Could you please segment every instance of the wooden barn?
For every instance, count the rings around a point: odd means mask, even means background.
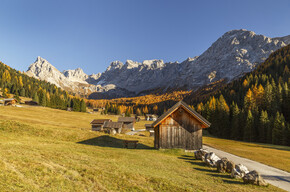
[[[165,113],[162,115],[151,125],[154,130],[154,144],[155,148],[181,148],[187,150],[196,150],[202,148],[202,129],[210,127],[210,123],[199,114],[190,107],[189,107],[185,102],[181,101],[177,103]]]
[[[8,98],[10,99],[4,99],[4,105],[7,106],[9,105],[13,105],[17,103],[17,100],[13,98]]]
[[[119,117],[118,120],[118,122],[123,123],[123,128],[128,128],[126,129],[134,130],[134,125],[136,121],[134,117]]]
[[[145,114],[145,119],[148,121],[156,121],[158,117],[157,115],[153,114]]]
[[[92,131],[101,131],[103,130],[103,126],[105,122],[110,122],[113,120],[109,119],[95,119],[90,123],[92,126]]]
[[[35,106],[39,105],[38,102],[30,100],[31,101],[25,101],[24,103],[27,105],[31,105]]]
[[[120,134],[122,130],[123,124],[124,123],[118,122],[112,122],[106,121],[105,123],[104,121],[103,130],[106,132],[110,134],[114,134],[118,133]]]

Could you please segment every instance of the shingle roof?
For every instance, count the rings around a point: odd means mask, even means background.
[[[152,124],[145,124],[145,127],[148,128],[152,128]]]
[[[164,119],[175,111],[181,106],[185,109],[199,121],[204,125],[207,127],[208,127],[212,124],[211,123],[207,121],[207,120],[194,110],[190,107],[184,102],[182,101],[180,101],[178,102],[166,112],[159,117],[152,125],[152,127],[155,127],[163,121],[163,119]]]
[[[11,101],[15,100],[18,101],[16,99],[12,98],[7,98],[9,99],[4,99],[4,101]]]
[[[119,122],[111,122],[107,121],[105,122],[104,123],[103,128],[122,128],[123,123]]]
[[[107,121],[111,121],[111,119],[95,119],[89,124],[102,124]]]
[[[135,122],[135,118],[133,117],[119,117],[118,120],[118,122]]]

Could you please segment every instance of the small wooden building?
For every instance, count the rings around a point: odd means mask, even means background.
[[[123,124],[124,123],[118,122],[105,121],[103,126],[103,130],[108,133],[110,134],[114,134],[118,133],[120,134],[122,130]]]
[[[165,113],[158,118],[152,125],[152,127],[154,130],[154,144],[155,148],[180,148],[188,150],[196,150],[202,148],[202,129],[210,127],[210,123],[199,114],[190,107],[185,103],[185,102],[181,101],[177,103]]]
[[[154,136],[154,127],[153,129],[152,124],[145,124],[146,132],[147,130],[150,134],[150,138],[152,136]]]
[[[38,102],[30,100],[31,101],[25,101],[24,103],[27,105],[31,105],[35,106],[39,105]]]
[[[10,99],[4,99],[4,106],[13,105],[17,103],[17,100],[13,98],[8,98]]]
[[[149,121],[156,121],[158,117],[157,115],[153,114],[146,114],[145,117],[146,120]]]
[[[103,130],[103,126],[105,122],[110,122],[113,120],[109,119],[95,119],[90,123],[92,126],[92,131],[101,131]]]
[[[134,117],[119,117],[118,120],[118,122],[123,123],[123,128],[128,128],[126,129],[134,130],[134,125],[136,121]]]

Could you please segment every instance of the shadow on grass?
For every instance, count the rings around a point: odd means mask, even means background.
[[[243,181],[241,180],[227,180],[223,179],[224,184],[225,183],[232,184],[237,184],[244,185]]]
[[[110,135],[105,135],[97,137],[82,141],[76,143],[96,146],[105,147],[120,148],[124,148],[124,140],[109,136]],[[139,143],[137,145],[137,149],[155,149],[152,147],[150,147],[146,145]],[[134,144],[129,144],[129,149],[135,149],[134,146]]]
[[[225,183],[232,184],[237,184],[244,185],[243,181],[241,180],[232,179],[230,175],[231,174],[223,173],[218,173],[216,168],[214,168],[207,166],[204,162],[200,160],[196,160],[194,156],[183,155],[177,158],[181,159],[186,161],[185,162],[191,163],[191,164],[199,167],[194,167],[193,169],[198,171],[203,172],[212,177],[219,178]]]
[[[226,179],[230,179],[231,178],[229,174],[221,174],[215,173],[217,174],[207,174],[214,177],[218,177]],[[216,171],[215,170],[215,172],[216,172]]]

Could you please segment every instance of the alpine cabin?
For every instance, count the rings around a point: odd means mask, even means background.
[[[199,114],[190,107],[185,103],[185,102],[181,101],[177,103],[165,113],[158,118],[151,126],[154,131],[154,144],[155,148],[162,148],[166,149],[171,148],[181,148],[187,150],[196,150],[202,148],[202,129],[210,127],[210,123]]]
[[[90,123],[92,126],[92,131],[101,131],[103,130],[103,126],[105,122],[110,122],[113,120],[109,119],[95,119]]]
[[[112,122],[106,121],[105,123],[104,121],[103,129],[106,133],[113,134],[113,135],[117,133],[120,134],[122,130],[123,124],[122,122]]]
[[[128,128],[126,129],[134,130],[134,125],[136,121],[137,120],[133,117],[119,117],[118,120],[118,122],[123,123],[123,128]]]

